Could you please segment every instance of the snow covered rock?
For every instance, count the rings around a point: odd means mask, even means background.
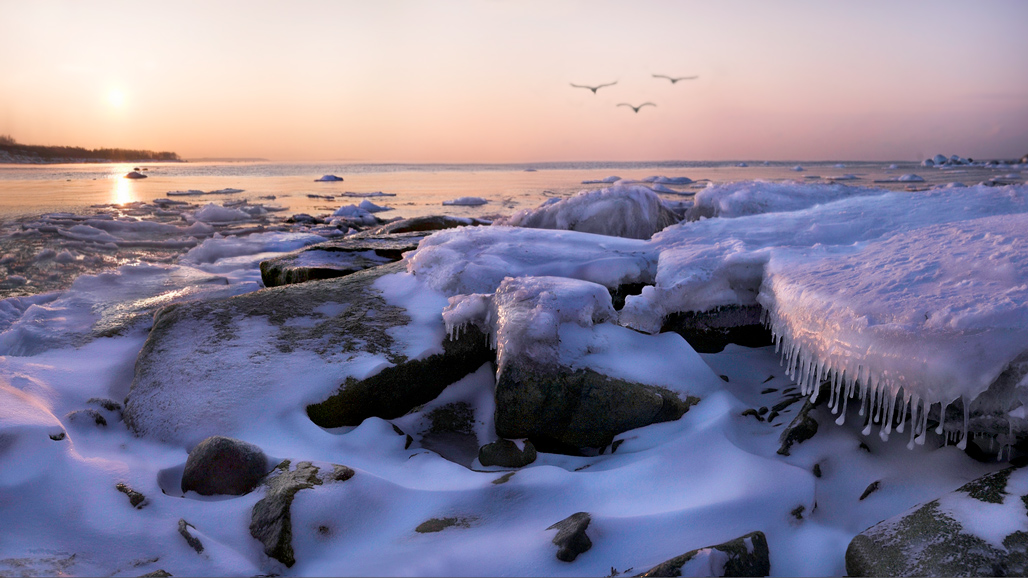
[[[566,562],[572,562],[581,554],[591,549],[593,543],[586,533],[587,529],[591,522],[591,516],[585,512],[578,512],[550,526],[547,530],[558,530],[551,542],[559,547],[556,555],[559,560]]]
[[[391,275],[403,271],[403,264],[391,264],[339,278],[266,289],[227,299],[187,303],[162,309],[155,315],[154,325],[138,357],[132,387],[126,401],[125,422],[134,433],[191,447],[210,435],[223,435],[260,442],[275,428],[293,429],[307,406],[309,415],[325,427],[354,424],[377,412],[395,416],[436,396],[441,389],[493,358],[482,337],[467,344],[447,341],[440,313],[446,298],[414,282],[408,275]],[[408,295],[414,306],[390,305],[390,295]],[[454,360],[445,354],[455,348],[467,355]]]
[[[331,471],[326,468],[321,468],[308,461],[298,463],[294,469],[290,469],[290,461],[286,460],[277,466],[275,470],[264,482],[265,496],[254,505],[251,515],[250,534],[263,544],[265,554],[279,561],[287,567],[293,566],[296,561],[292,541],[292,530],[291,507],[296,494],[301,490],[310,489],[328,482],[344,482],[354,476],[356,472],[345,466],[331,464]]]
[[[614,435],[638,427],[679,418],[699,399],[669,388],[604,374],[590,367],[586,358],[591,353],[598,353],[627,336],[619,333],[622,329],[606,322],[616,317],[608,291],[599,284],[556,277],[506,278],[493,295],[477,294],[454,297],[442,314],[449,331],[459,333],[469,327],[477,327],[488,333],[497,352],[497,368],[495,426],[497,435],[506,438],[528,438],[545,450],[574,453],[585,447],[603,447],[611,443]],[[606,325],[602,337],[592,331],[599,324]]]
[[[331,223],[338,226],[359,227],[369,226],[381,224],[383,221],[376,217],[370,212],[355,205],[344,205],[332,213]]]
[[[335,175],[327,174],[315,180],[315,182],[334,182],[343,181],[344,179]]]
[[[721,544],[693,550],[659,564],[641,575],[646,577],[675,576],[731,576],[735,577],[768,576],[770,572],[769,549],[765,535],[759,530]],[[854,574],[849,575],[869,575],[867,574]]]
[[[862,188],[831,184],[818,184],[812,185],[792,183],[773,183],[757,181],[744,181],[711,186],[696,193],[694,200],[694,207],[687,212],[686,219],[690,221],[715,217],[730,218],[767,213],[797,211],[849,197],[883,193],[881,189]]]
[[[421,233],[391,234],[355,237],[350,236],[309,246],[289,254],[263,261],[260,265],[262,281],[266,287],[272,287],[315,280],[339,277],[384,264],[401,260],[403,253],[417,248],[418,242],[426,235]]]
[[[132,179],[144,179],[148,176],[136,171],[132,171],[126,174],[125,174],[123,178]]]
[[[242,441],[221,436],[212,436],[202,441],[190,451],[184,468],[181,485],[183,492],[194,491],[202,495],[243,495],[253,490],[268,471],[267,458],[259,447]]]
[[[648,188],[640,186],[617,186],[593,191],[583,191],[569,198],[553,202],[546,202],[538,207],[519,211],[507,219],[495,223],[519,227],[570,230],[637,239],[648,239],[655,233],[679,221],[677,215],[664,205],[658,195]]]
[[[1028,573],[1028,519],[1025,515],[1025,505],[1028,501],[1028,469],[1015,467],[1002,470],[977,479],[944,496],[913,508],[904,513],[881,522],[857,535],[851,542],[846,553],[846,569],[849,576],[1016,576]]]

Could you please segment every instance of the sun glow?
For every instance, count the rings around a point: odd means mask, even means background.
[[[118,108],[122,107],[125,101],[124,93],[118,89],[112,89],[108,94],[107,99],[109,104],[114,107]]]
[[[136,200],[133,188],[133,181],[123,177],[124,172],[111,176],[114,183],[112,190],[112,198],[111,202],[115,204],[122,205]]]

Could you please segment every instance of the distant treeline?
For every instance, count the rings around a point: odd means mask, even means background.
[[[79,147],[28,145],[18,143],[8,135],[0,135],[0,163],[6,156],[9,162],[57,162],[69,160],[74,161],[101,161],[124,162],[149,161],[182,161],[177,153],[168,151],[157,152],[146,150],[141,150],[110,148],[90,149]]]

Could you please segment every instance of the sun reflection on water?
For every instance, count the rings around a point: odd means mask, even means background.
[[[125,166],[119,166],[108,176],[113,182],[111,193],[111,203],[120,205],[132,202],[136,200],[134,188],[134,180],[123,177],[132,168]]]

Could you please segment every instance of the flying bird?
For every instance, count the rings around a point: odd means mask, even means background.
[[[652,76],[656,78],[662,78],[670,80],[671,83],[674,84],[679,81],[684,80],[690,80],[698,78],[698,76],[680,77],[676,78],[665,75],[653,74]]]
[[[638,113],[641,108],[647,105],[657,107],[654,103],[649,102],[645,102],[638,106],[634,106],[630,104],[626,103],[620,103],[616,106],[627,106],[633,109],[634,113]]]
[[[595,95],[598,89],[605,87],[610,86],[617,84],[617,81],[611,83],[603,84],[593,87],[594,86],[579,85],[572,83],[570,83],[572,87],[590,89]]]

